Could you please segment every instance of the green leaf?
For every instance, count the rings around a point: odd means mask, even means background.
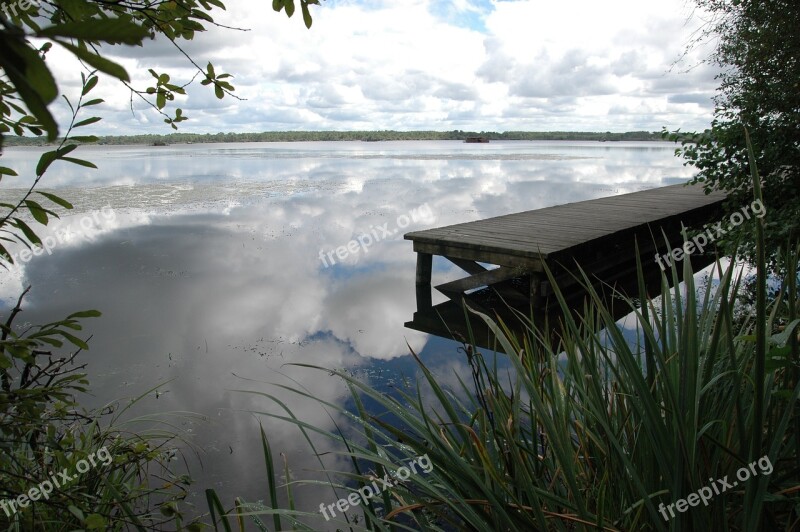
[[[40,239],[32,229],[23,221],[17,218],[14,218],[13,225],[20,229],[26,238],[32,243],[36,245],[41,245],[42,243]]]
[[[83,96],[87,95],[97,84],[99,80],[97,76],[91,76],[84,86],[82,93]]]
[[[48,68],[35,51],[26,46],[23,48],[26,61],[24,65],[25,69],[24,73],[26,78],[34,89],[40,96],[43,102],[48,104],[55,100],[58,94],[58,89],[54,79]]]
[[[59,348],[64,345],[62,341],[47,337],[39,337],[38,340],[52,346]]]
[[[81,521],[84,521],[84,515],[82,511],[80,509],[73,505],[69,505],[68,508],[69,512],[71,513]]]
[[[124,68],[118,64],[105,58],[91,52],[87,49],[76,46],[68,42],[57,39],[54,40],[66,48],[79,58],[91,66],[120,80],[129,82],[130,78]]]
[[[39,204],[32,200],[25,200],[24,202],[29,211],[36,221],[43,225],[47,225],[48,221],[47,211]]]
[[[231,532],[231,526],[226,512],[216,492],[211,487],[205,490],[207,503],[210,513],[212,522],[216,524],[217,522],[217,513],[219,513],[219,518],[223,527],[226,532]]]
[[[194,16],[199,19],[202,20],[213,23],[214,19],[208,14],[202,11],[197,11],[197,10],[193,12],[193,16]]]
[[[207,66],[207,74],[208,78],[214,79],[215,77],[215,70],[212,63],[210,61]]]
[[[111,18],[109,19],[90,19],[56,25],[40,30],[36,36],[48,38],[61,37],[73,38],[82,41],[92,41],[105,42],[111,44],[127,44],[132,45],[141,44],[142,40],[149,35],[149,30],[131,21],[120,18]]]
[[[101,312],[94,310],[87,310],[85,311],[81,311],[70,314],[66,319],[87,318],[101,317]]]
[[[62,330],[58,330],[57,333],[61,335],[71,343],[77,347],[88,351],[89,347],[87,343],[81,339],[67,332]]]
[[[17,172],[12,169],[5,167],[0,167],[0,175],[18,176]]]
[[[58,127],[52,115],[48,109],[48,105],[57,97],[58,89],[54,79],[49,69],[37,51],[33,49],[18,35],[3,31],[0,35],[0,68],[3,70],[32,115],[36,117],[39,123],[47,132],[47,137],[50,141],[55,140],[58,134]]]
[[[67,201],[54,194],[40,191],[34,191],[37,193],[45,197],[51,201],[63,207],[68,210],[73,209],[73,205]]]
[[[100,121],[102,119],[99,117],[92,117],[78,122],[73,125],[74,128],[80,127],[92,124]]]
[[[791,346],[784,346],[782,347],[776,347],[770,350],[767,354],[767,358],[765,362],[765,371],[770,372],[784,368],[792,367],[792,361],[787,357],[791,352]]]
[[[70,138],[73,142],[92,143],[96,142],[100,139],[96,136],[71,136]]]
[[[7,102],[3,102],[16,111],[21,114],[25,114],[25,112],[24,108],[23,108],[18,105],[17,105],[11,101],[5,101]]]
[[[8,252],[5,248],[4,246],[0,245],[0,259],[4,260],[9,263],[14,265],[14,261],[13,258]],[[2,264],[2,267],[7,268],[6,264]]]
[[[156,105],[158,109],[162,109],[165,107],[166,103],[166,93],[162,91],[161,91],[157,93],[156,101]]]
[[[97,98],[99,99],[93,99],[83,103],[81,107],[86,107],[96,105],[97,105],[105,102],[103,101],[105,100]]]
[[[88,530],[97,530],[106,528],[106,520],[102,515],[98,514],[91,514],[86,517],[84,524]]]
[[[310,29],[312,25],[312,19],[308,5],[306,1],[301,1],[301,9],[304,23],[307,28]]]
[[[285,10],[287,17],[291,18],[295,11],[294,0],[284,0],[284,4]]]
[[[784,346],[799,325],[800,327],[800,319],[796,319],[792,322],[780,333],[772,335],[769,339],[769,343],[780,346]]]
[[[75,164],[89,168],[97,169],[97,166],[93,163],[89,161],[84,160],[70,157],[63,157],[62,160]]]
[[[43,175],[47,169],[54,161],[59,159],[76,148],[77,148],[77,145],[71,144],[58,149],[43,153],[40,157],[36,170],[36,175],[39,176]]]
[[[66,95],[62,95],[62,97],[69,107],[71,112],[74,114],[74,108],[70,101],[67,97]]]
[[[221,86],[217,84],[215,86],[215,94],[218,99],[223,99],[224,97],[224,92]]]
[[[58,152],[54,150],[42,154],[37,165],[36,172],[37,176],[43,175],[47,169],[58,157]]]

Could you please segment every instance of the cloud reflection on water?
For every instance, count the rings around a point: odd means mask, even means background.
[[[233,391],[241,388],[272,393],[287,403],[302,420],[332,430],[334,421],[314,402],[258,382],[299,383],[319,399],[340,403],[347,399],[343,383],[329,375],[284,365],[291,362],[350,369],[382,387],[399,376],[400,367],[413,377],[415,369],[407,355],[406,341],[448,382],[468,368],[453,344],[402,327],[414,312],[415,255],[401,232],[330,268],[323,268],[317,252],[338,246],[427,202],[438,226],[657,186],[667,180],[690,175],[672,155],[672,145],[616,146],[546,143],[490,143],[491,148],[509,157],[457,159],[466,147],[457,143],[419,143],[420,151],[450,153],[451,157],[417,159],[384,153],[409,149],[406,143],[373,143],[358,146],[376,157],[346,157],[352,146],[342,145],[341,157],[274,157],[249,145],[206,146],[177,147],[180,157],[159,155],[142,167],[141,149],[112,148],[86,155],[105,169],[86,183],[60,175],[55,180],[82,213],[109,203],[120,215],[120,225],[91,242],[56,249],[50,260],[35,257],[20,273],[19,283],[6,283],[2,294],[8,299],[23,282],[33,284],[25,316],[32,323],[54,320],[78,309],[97,308],[105,314],[87,325],[87,333],[94,335],[86,355],[94,396],[87,401],[97,406],[115,398],[134,396],[160,382],[170,381],[159,397],[148,397],[137,411],[195,411],[207,417],[209,423],[186,423],[203,451],[203,469],[194,468],[198,489],[213,485],[231,500],[236,494],[253,501],[266,495],[256,418],[246,411],[279,411],[265,398]],[[276,456],[285,451],[295,476],[308,479],[318,467],[298,432],[286,424],[261,417]],[[300,506],[310,509],[331,498],[325,487],[299,491]],[[458,274],[449,266],[435,261],[435,276],[444,281]],[[133,188],[116,186],[139,171],[147,172]],[[518,154],[555,154],[549,158],[512,158]],[[345,461],[328,456],[325,463],[345,469]],[[332,445],[317,438],[325,451]],[[248,178],[229,182],[228,175]],[[427,227],[413,224],[406,231]]]

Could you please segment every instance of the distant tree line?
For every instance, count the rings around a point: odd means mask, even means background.
[[[381,141],[404,140],[463,140],[469,137],[485,137],[491,140],[561,140],[584,141],[653,141],[662,140],[660,132],[637,131],[620,133],[604,132],[570,132],[564,131],[542,132],[519,131],[493,132],[480,132],[456,130],[448,131],[401,131],[386,130],[382,131],[289,131],[250,133],[222,133],[210,134],[174,133],[166,135],[155,135],[99,136],[97,142],[101,144],[113,145],[132,144],[159,145],[195,143],[246,142],[341,141]],[[8,145],[44,145],[45,141],[41,138],[23,137],[11,137],[6,140]]]

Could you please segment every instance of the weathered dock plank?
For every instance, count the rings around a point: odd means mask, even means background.
[[[611,284],[621,290],[635,285],[636,244],[648,279],[658,277],[653,258],[656,252],[665,251],[664,234],[673,246],[682,244],[682,227],[698,227],[717,218],[726,195],[718,191],[707,195],[700,186],[674,185],[660,188],[566,204],[409,233],[404,238],[411,241],[418,256],[417,281],[417,312],[409,327],[421,330],[430,329],[435,321],[445,315],[459,316],[452,306],[471,296],[474,289],[483,287],[508,301],[520,301],[520,296],[533,307],[545,313],[549,304],[546,297],[553,292],[542,273],[545,267],[549,268],[568,299],[582,299],[581,288],[574,278],[578,271],[577,264],[599,285]],[[432,259],[434,255],[444,257],[464,270],[469,276],[435,287],[451,301],[431,307]],[[710,262],[709,257],[691,256],[692,264],[700,267]],[[497,270],[487,270],[478,263],[497,265]],[[488,301],[497,299],[490,296],[477,304],[484,308]]]
[[[430,244],[452,248],[458,252],[462,248],[480,250],[492,250],[498,253],[527,257],[538,256],[545,258],[554,253],[573,252],[597,239],[651,224],[661,225],[671,218],[689,214],[693,211],[718,205],[726,197],[721,192],[707,195],[697,186],[672,185],[665,187],[609,197],[566,204],[443,227],[408,233],[405,238],[417,244]]]

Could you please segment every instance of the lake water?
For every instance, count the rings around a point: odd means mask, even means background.
[[[318,464],[292,426],[251,412],[280,412],[269,399],[236,390],[255,390],[276,395],[306,422],[331,430],[340,416],[329,416],[318,404],[277,388],[274,383],[305,387],[314,396],[337,404],[349,399],[343,383],[329,374],[285,365],[292,361],[346,369],[388,390],[416,373],[407,342],[443,382],[457,386],[456,374],[470,371],[457,343],[403,328],[414,312],[415,255],[403,232],[684,182],[693,172],[673,156],[674,145],[665,143],[533,142],[516,141],[469,144],[455,141],[275,143],[83,147],[76,154],[97,164],[98,171],[57,162],[42,180],[42,189],[55,191],[75,205],[75,212],[44,233],[53,236],[51,254],[34,257],[0,276],[0,296],[6,313],[25,285],[32,285],[23,316],[27,323],[45,323],[81,309],[98,308],[104,316],[86,323],[92,349],[82,355],[93,386],[85,404],[95,406],[139,395],[164,382],[159,393],[149,392],[133,414],[189,410],[203,417],[177,423],[198,449],[201,464],[189,455],[198,507],[204,511],[203,489],[214,486],[227,506],[237,495],[254,502],[267,496],[257,422],[264,424],[280,469],[280,453],[286,454],[294,478],[314,478]],[[7,148],[0,162],[31,178],[41,148]],[[324,486],[298,490],[299,507],[315,512],[321,502],[336,501]],[[434,260],[434,284],[459,277],[456,267]],[[30,183],[22,178],[3,179],[0,193],[5,199]],[[346,470],[346,461],[329,456],[325,464]],[[365,247],[346,247],[360,236]]]

